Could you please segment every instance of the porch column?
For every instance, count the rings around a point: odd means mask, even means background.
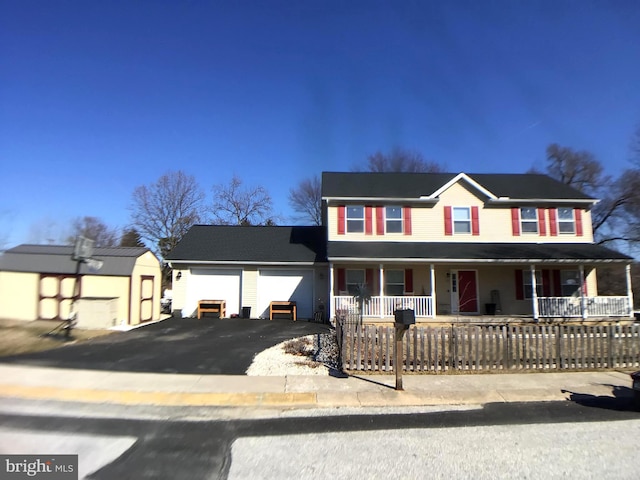
[[[587,318],[588,314],[586,307],[585,298],[585,286],[584,269],[584,265],[579,265],[580,285],[581,308],[581,312],[583,320]]]
[[[534,320],[537,321],[539,320],[539,311],[537,291],[536,272],[535,265],[531,265],[530,268],[531,279],[532,291],[533,313]]]
[[[430,284],[431,286],[430,293],[432,304],[432,313],[431,318],[435,318],[436,316],[436,301],[435,278],[435,271],[434,264],[430,264]]]
[[[627,264],[625,267],[626,272],[627,294],[629,305],[629,317],[634,319],[634,306],[632,286],[631,273],[631,264]]]
[[[379,264],[379,293],[380,297],[379,316],[381,319],[384,318],[384,269],[383,264]]]
[[[334,289],[334,267],[333,263],[329,263],[329,305],[327,314],[329,321],[334,312],[333,312],[335,300]]]

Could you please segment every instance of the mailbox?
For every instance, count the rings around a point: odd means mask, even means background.
[[[395,319],[395,323],[402,325],[410,325],[415,324],[415,315],[414,310],[410,309],[400,309],[394,311]]]

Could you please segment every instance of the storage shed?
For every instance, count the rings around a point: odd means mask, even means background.
[[[161,266],[155,255],[146,248],[126,247],[94,248],[93,258],[102,262],[102,266],[97,270],[84,263],[79,263],[72,259],[74,246],[38,245],[23,244],[8,250],[0,258],[0,317],[17,320],[44,320],[61,321],[69,318],[72,305],[77,314],[77,326],[88,328],[106,328],[118,325],[132,325],[160,319],[161,280]]]

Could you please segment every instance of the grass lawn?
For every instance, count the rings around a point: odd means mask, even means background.
[[[27,353],[41,351],[59,347],[68,344],[79,342],[99,336],[110,334],[115,332],[108,330],[96,330],[74,329],[72,332],[72,340],[65,340],[63,331],[57,334],[51,335],[46,335],[61,323],[54,321],[18,321],[14,320],[0,319],[0,357]]]

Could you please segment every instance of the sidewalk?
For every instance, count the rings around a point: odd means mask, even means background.
[[[39,400],[51,400],[128,405],[195,406],[225,406],[293,408],[411,406],[480,404],[496,402],[558,401],[569,399],[570,393],[610,397],[632,397],[631,380],[627,373],[613,371],[593,372],[443,375],[403,375],[404,391],[395,391],[395,375],[357,375],[341,378],[326,376],[296,376],[276,377],[158,374],[46,368],[8,365],[0,365],[0,397]]]

